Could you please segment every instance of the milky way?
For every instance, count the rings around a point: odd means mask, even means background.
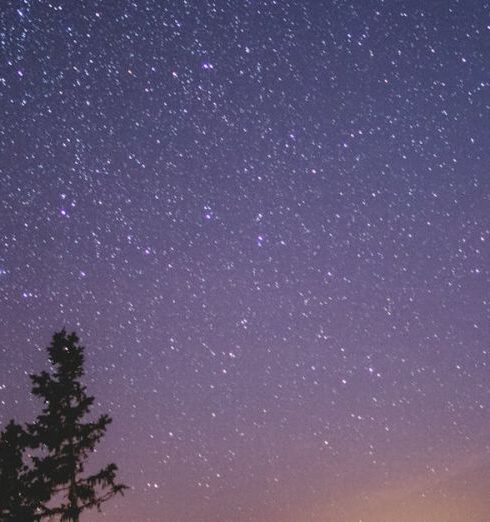
[[[486,522],[490,511],[490,327],[490,3],[482,0],[309,0],[69,1],[3,0],[0,17],[0,428],[11,418],[31,420],[41,405],[29,396],[29,374],[47,367],[45,348],[56,329],[76,330],[87,349],[86,382],[99,410],[115,418],[93,461],[118,463],[121,477],[132,489],[89,517],[110,522],[399,522]]]

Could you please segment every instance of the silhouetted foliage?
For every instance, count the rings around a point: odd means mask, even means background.
[[[36,481],[31,469],[24,462],[24,453],[27,449],[29,442],[29,437],[24,428],[11,420],[4,430],[0,435],[0,520],[6,522],[30,522],[36,519],[36,509],[43,500],[47,500],[49,496],[43,496],[40,490],[36,488]]]
[[[126,486],[116,482],[117,465],[111,463],[94,474],[84,475],[86,460],[104,435],[112,419],[107,415],[102,415],[92,422],[84,422],[84,417],[90,412],[95,397],[88,396],[85,388],[80,381],[84,374],[84,348],[78,344],[78,338],[75,333],[69,335],[63,330],[54,334],[48,353],[52,369],[32,376],[32,393],[43,400],[44,406],[40,415],[25,429],[12,421],[2,433],[0,451],[0,489],[2,500],[2,520],[27,522],[55,516],[62,521],[78,522],[81,512],[95,507],[100,510],[101,504],[125,490]],[[32,449],[32,454],[26,460],[25,452]]]

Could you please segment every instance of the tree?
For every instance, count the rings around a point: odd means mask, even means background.
[[[4,430],[0,435],[0,521],[5,522],[30,522],[36,519],[36,510],[39,505],[42,496],[36,488],[36,483],[30,469],[24,462],[24,454],[28,446],[28,435],[23,427],[11,420]]]
[[[128,488],[124,485],[116,482],[117,465],[111,463],[94,474],[84,476],[85,465],[89,455],[104,435],[108,426],[112,420],[108,415],[102,415],[92,422],[84,422],[84,418],[90,412],[95,397],[87,396],[86,388],[80,381],[84,374],[84,348],[78,344],[79,340],[75,333],[68,335],[64,329],[54,334],[51,344],[47,349],[51,366],[50,372],[45,371],[31,376],[32,384],[32,393],[44,401],[44,408],[34,423],[27,425],[29,444],[34,451],[32,472],[38,491],[48,491],[55,501],[61,499],[56,506],[44,501],[40,509],[42,518],[55,516],[59,516],[61,521],[78,522],[82,512],[95,507],[100,510],[101,504]]]

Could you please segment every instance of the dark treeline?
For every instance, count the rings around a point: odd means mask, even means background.
[[[122,494],[127,487],[116,481],[117,465],[110,464],[91,475],[84,475],[85,464],[90,454],[104,435],[112,419],[107,415],[102,415],[92,422],[83,421],[94,403],[94,397],[88,396],[85,387],[80,381],[84,374],[84,347],[79,345],[79,340],[75,333],[69,334],[64,330],[54,334],[51,344],[47,349],[51,369],[31,376],[32,394],[43,401],[43,409],[34,422],[23,425],[11,420],[0,434],[0,522],[26,522],[39,521],[55,517],[62,521],[78,522],[82,512],[94,508],[100,509],[101,505],[118,493]]]

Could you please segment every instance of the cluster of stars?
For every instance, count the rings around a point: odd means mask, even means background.
[[[87,349],[87,385],[102,413],[108,410],[115,420],[95,460],[118,462],[122,480],[133,488],[104,509],[106,521],[234,522],[362,521],[449,520],[443,506],[455,480],[465,492],[474,491],[470,505],[450,506],[457,521],[474,512],[473,522],[484,520],[490,509],[479,484],[489,485],[490,184],[489,3],[477,0],[418,3],[406,1],[189,1],[123,0],[117,5],[100,0],[72,3],[13,0],[0,11],[0,153],[0,428],[11,418],[32,418],[38,405],[29,398],[29,374],[46,366],[44,349],[55,329],[76,330]],[[396,499],[403,513],[392,511]]]

